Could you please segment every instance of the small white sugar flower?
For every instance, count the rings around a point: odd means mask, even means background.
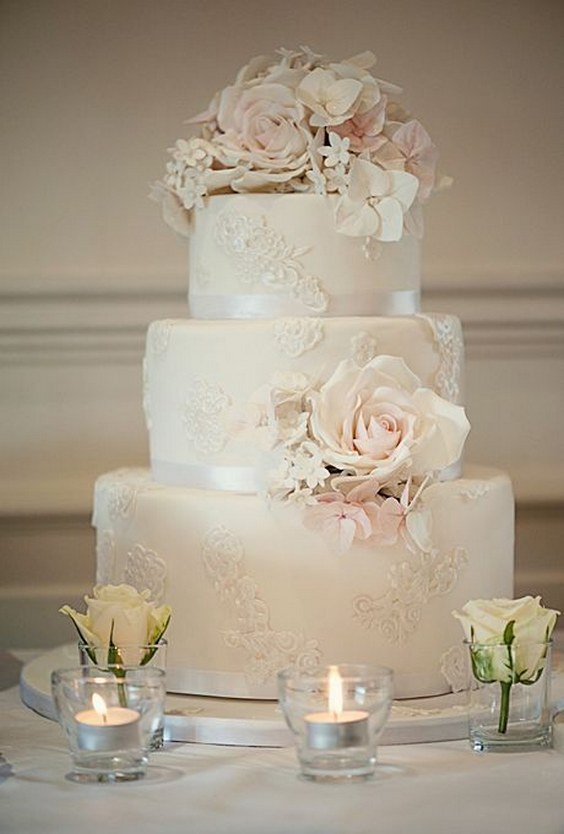
[[[306,171],[306,177],[310,180],[313,185],[313,189],[315,194],[325,195],[327,191],[326,179],[323,173],[317,168],[312,168],[314,169]]]
[[[204,207],[203,198],[207,193],[207,186],[201,177],[192,176],[186,178],[184,186],[178,189],[178,194],[185,208],[189,210],[195,207],[200,208]]]
[[[323,146],[319,148],[319,152],[325,159],[325,167],[334,167],[338,165],[347,165],[349,159],[350,139],[347,137],[342,138],[332,130],[329,134],[329,146]]]
[[[199,170],[204,170],[212,165],[213,159],[213,146],[207,141],[197,137],[193,137],[187,140],[179,139],[176,143],[172,151],[173,159],[191,168],[195,168]]]
[[[349,176],[345,169],[344,165],[340,164],[333,168],[329,168],[324,171],[325,175],[327,191],[331,193],[338,192],[340,195],[346,193],[349,183]]]
[[[307,485],[310,489],[314,489],[318,486],[322,486],[329,476],[329,472],[323,464],[321,451],[318,446],[310,441],[305,441],[292,453],[289,458],[291,466],[290,471],[291,476],[296,480]]]

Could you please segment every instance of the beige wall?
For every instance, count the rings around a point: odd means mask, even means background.
[[[107,468],[146,461],[146,440],[141,411],[140,366],[145,325],[153,318],[185,314],[185,253],[183,244],[160,222],[158,207],[147,199],[149,183],[161,175],[167,149],[182,132],[184,119],[198,111],[252,54],[304,43],[338,58],[369,48],[378,53],[381,76],[405,86],[404,100],[427,126],[442,150],[442,170],[455,178],[455,185],[429,205],[425,243],[425,308],[457,312],[464,321],[468,354],[468,406],[473,428],[467,456],[505,466],[514,479],[518,501],[517,591],[542,592],[550,603],[564,607],[563,527],[564,467],[564,244],[562,208],[564,111],[562,107],[564,14],[562,4],[545,0],[407,0],[244,2],[173,0],[4,0],[0,7],[0,77],[3,123],[1,138],[0,367],[0,558],[2,562],[0,641],[47,644],[69,635],[56,616],[56,606],[89,589],[93,575],[93,544],[88,522],[93,479]]]

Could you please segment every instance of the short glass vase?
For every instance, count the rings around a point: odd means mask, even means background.
[[[534,642],[489,644],[466,641],[468,652],[468,727],[470,745],[473,750],[483,752],[513,752],[534,750],[551,747],[551,694],[552,642]]]
[[[57,717],[67,739],[73,762],[73,769],[67,778],[81,782],[115,782],[135,780],[144,777],[155,732],[163,723],[165,692],[165,672],[161,669],[150,667],[120,667],[119,676],[112,670],[104,670],[94,667],[83,666],[56,670],[51,674],[51,686]]]
[[[393,699],[393,672],[390,668],[361,664],[342,664],[326,667],[313,674],[304,674],[291,668],[278,673],[279,702],[286,721],[295,738],[298,759],[302,776],[310,780],[326,782],[364,780],[372,777],[376,770],[378,743],[387,720]]]
[[[148,667],[166,670],[167,650],[168,644],[165,638],[155,644],[106,646],[98,647],[79,641],[78,644],[79,664],[83,666],[91,666],[103,670],[112,670],[119,678],[122,667],[135,668],[143,668]],[[164,717],[159,725],[155,727],[151,742],[150,749],[154,751],[162,748],[164,743]]]

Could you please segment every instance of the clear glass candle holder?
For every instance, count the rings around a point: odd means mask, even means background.
[[[82,641],[78,642],[79,665],[93,665],[99,668],[106,668],[111,665],[121,665],[130,667],[151,665],[166,670],[166,661],[168,644],[165,638],[154,644],[120,644],[111,648],[107,646],[96,647]]]
[[[468,728],[470,745],[475,751],[506,752],[534,750],[551,746],[551,696],[550,691],[552,663],[552,642],[533,642],[488,644],[466,641],[468,652]]]
[[[83,666],[92,666],[100,669],[111,670],[119,676],[120,670],[123,666],[132,668],[149,666],[165,670],[168,644],[165,638],[157,643],[136,645],[128,644],[109,647],[105,646],[98,647],[79,641],[78,645],[79,663]],[[164,717],[154,731],[150,747],[152,751],[162,748],[164,741]]]
[[[387,720],[393,699],[393,672],[390,668],[361,664],[342,664],[327,667],[311,675],[303,674],[292,669],[281,671],[278,676],[279,702],[286,721],[295,738],[298,759],[303,777],[317,781],[338,781],[370,778],[375,773],[377,757],[377,745]]]
[[[165,674],[163,670],[149,666],[143,667],[119,667],[119,675],[112,669],[104,670],[93,667],[82,666],[77,668],[55,670],[51,677],[52,693],[58,719],[66,735],[73,762],[73,769],[68,778],[82,782],[114,782],[135,780],[144,776],[155,731],[163,725],[165,690]]]

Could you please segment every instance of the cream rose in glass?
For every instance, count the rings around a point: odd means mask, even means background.
[[[420,382],[401,358],[383,355],[375,358],[361,369],[352,359],[340,363],[331,377],[317,392],[311,392],[311,434],[323,451],[323,461],[341,471],[347,470],[359,475],[371,475],[382,486],[400,476],[426,476],[444,469],[459,459],[470,427],[463,408],[444,400],[431,390],[422,387]]]
[[[540,597],[526,596],[515,600],[507,599],[475,600],[467,602],[460,612],[452,612],[462,625],[470,650],[473,675],[479,681],[485,683],[500,682],[501,692],[498,732],[503,733],[507,731],[511,687],[518,683],[529,685],[535,684],[543,673],[548,645],[560,611],[542,607]]]
[[[150,600],[150,590],[140,592],[128,584],[112,585],[95,585],[92,597],[85,596],[87,609],[85,614],[76,611],[66,604],[59,611],[70,617],[78,632],[81,642],[87,646],[87,651],[92,660],[96,659],[97,649],[107,649],[108,665],[127,665],[131,663],[143,665],[150,660],[163,638],[171,617],[171,609],[169,605],[155,606]],[[147,647],[146,653],[139,659],[136,647]]]

